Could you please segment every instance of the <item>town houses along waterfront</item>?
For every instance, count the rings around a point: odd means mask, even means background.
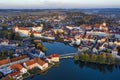
[[[89,80],[87,79],[94,80],[120,80],[119,72],[120,74],[120,13],[120,8],[110,8],[104,9],[4,9],[0,10],[0,79],[3,80],[75,80]]]

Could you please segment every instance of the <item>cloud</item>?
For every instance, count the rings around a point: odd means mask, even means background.
[[[0,8],[15,8],[13,9],[18,8],[30,8],[28,9],[33,8],[90,8],[105,7],[120,7],[120,0],[0,0]]]

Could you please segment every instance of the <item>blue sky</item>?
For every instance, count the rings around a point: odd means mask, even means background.
[[[48,9],[53,8],[120,8],[120,0],[0,0],[0,9],[37,9],[35,8],[40,9],[41,9],[48,8],[46,9],[50,8]]]

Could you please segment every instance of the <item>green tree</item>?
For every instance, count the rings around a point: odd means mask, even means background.
[[[19,40],[20,38],[20,36],[18,32],[13,33],[14,35],[14,40]]]
[[[79,60],[79,55],[77,54],[75,54],[74,57],[75,60]]]
[[[5,52],[3,51],[1,51],[1,56],[4,57],[5,56]]]
[[[80,60],[84,61],[85,57],[85,54],[84,53],[80,53],[79,58]]]
[[[13,55],[11,51],[8,51],[8,55],[11,57],[13,57]]]
[[[85,53],[84,58],[85,61],[89,61],[90,59],[90,58],[89,54]]]
[[[101,53],[103,54],[98,55],[97,60],[97,62],[101,64],[105,64],[106,62],[106,58],[107,58],[105,53]]]
[[[32,32],[30,35],[31,38],[34,38],[34,34]]]
[[[42,51],[45,52],[47,49],[44,47],[42,47]]]
[[[90,61],[92,62],[96,62],[97,58],[97,55],[96,54],[92,54],[91,57]]]
[[[107,57],[105,53],[102,53],[101,56],[101,60],[102,58],[101,63],[103,64],[107,63],[106,62]]]
[[[10,41],[12,34],[11,32],[7,32],[7,39],[9,39]]]
[[[2,36],[5,38],[7,38],[7,34],[8,32],[9,31],[6,30],[2,31]]]
[[[107,63],[109,64],[113,64],[114,60],[114,58],[113,54],[109,54],[111,53],[107,54]]]
[[[38,43],[36,47],[38,49],[40,49],[44,46],[40,43]]]

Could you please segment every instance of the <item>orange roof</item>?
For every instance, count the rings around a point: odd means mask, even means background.
[[[36,58],[37,63],[42,66],[46,63],[46,62],[38,58]]]
[[[9,63],[9,59],[3,59],[5,60],[0,60],[0,65],[3,65]]]
[[[20,71],[18,71],[11,73],[10,76],[12,77],[20,74]]]
[[[28,28],[22,27],[17,27],[21,30],[30,30]]]
[[[52,54],[51,57],[59,57],[59,55],[57,54]]]
[[[43,65],[46,63],[47,62],[45,62],[38,58],[33,58],[35,59],[30,60],[26,62],[25,62],[27,66],[33,65],[33,64],[37,63],[42,66]]]
[[[33,60],[30,60],[26,62],[25,62],[27,66],[33,65],[33,64],[37,63],[35,59],[31,59]]]
[[[12,69],[16,69],[20,71],[23,67],[21,64],[15,64],[9,67]]]
[[[11,61],[12,62],[23,59],[29,57],[27,55],[23,55],[15,58],[12,58]]]
[[[35,32],[34,30],[33,34],[42,34],[39,32]]]

